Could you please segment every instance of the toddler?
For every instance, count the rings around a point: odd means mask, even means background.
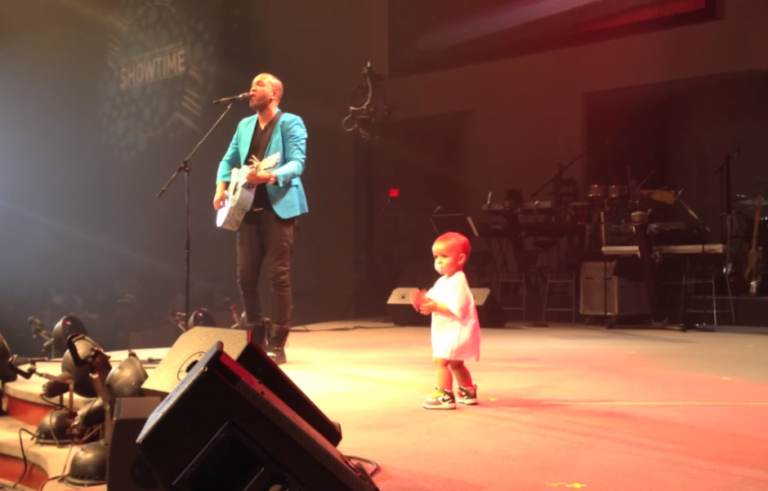
[[[475,304],[463,268],[471,251],[469,241],[463,234],[449,232],[437,238],[432,248],[436,271],[442,275],[430,290],[415,290],[410,294],[413,307],[423,315],[431,315],[431,338],[433,350],[433,359],[436,372],[436,389],[422,404],[427,409],[456,409],[456,402],[468,405],[477,405],[477,387],[472,382],[471,374],[464,364],[465,360],[479,361],[480,329]],[[454,376],[457,383],[458,398],[454,396],[453,385]]]

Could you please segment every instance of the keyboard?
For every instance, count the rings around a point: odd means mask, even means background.
[[[680,254],[684,255],[703,254],[721,254],[731,252],[727,245],[720,244],[699,244],[695,245],[670,245],[654,246],[653,251],[663,254]],[[605,246],[601,249],[604,255],[639,255],[638,246],[634,245],[628,246]]]

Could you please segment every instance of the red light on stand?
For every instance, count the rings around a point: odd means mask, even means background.
[[[389,197],[392,198],[399,197],[399,188],[390,188],[389,191]]]

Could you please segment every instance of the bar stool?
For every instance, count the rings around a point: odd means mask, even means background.
[[[548,272],[544,296],[542,320],[546,322],[547,312],[571,312],[572,322],[575,322],[576,310],[576,277],[575,273],[567,272]],[[570,308],[563,307],[562,299],[569,299]],[[555,298],[555,306],[550,308],[549,303],[551,298]]]
[[[527,320],[527,295],[526,274],[523,272],[513,272],[501,276],[498,281],[497,295],[497,299],[503,310],[510,311],[521,311],[523,321]]]
[[[718,315],[730,313],[732,325],[736,324],[734,305],[729,282],[727,277],[722,274],[707,274],[691,275],[687,274],[683,274],[682,283],[681,303],[680,314],[681,321],[684,325],[686,318],[685,313],[702,314],[711,314],[713,317],[713,325],[718,326]],[[718,309],[718,305],[716,291],[716,283],[719,278],[724,282],[726,286],[728,304],[728,308],[724,309]],[[687,301],[699,299],[705,301],[701,308],[695,308],[692,301],[689,305]],[[705,305],[711,300],[711,309]]]

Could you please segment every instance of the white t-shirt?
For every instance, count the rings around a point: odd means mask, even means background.
[[[431,321],[431,337],[434,357],[452,360],[479,360],[480,336],[480,329],[474,299],[463,271],[459,271],[449,277],[443,276],[439,278],[435,284],[427,293],[427,297],[446,306],[450,311],[450,315],[433,311]]]

